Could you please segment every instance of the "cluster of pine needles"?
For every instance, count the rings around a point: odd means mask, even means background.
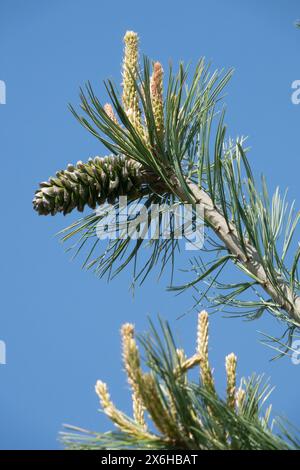
[[[197,337],[195,354],[188,358],[184,350],[177,348],[168,323],[160,321],[161,335],[150,321],[150,333],[139,337],[139,345],[135,339],[134,326],[128,323],[124,324],[121,329],[123,363],[132,395],[132,418],[117,408],[110,395],[107,384],[99,380],[95,387],[103,411],[116,427],[117,431],[98,433],[67,425],[66,430],[61,433],[63,443],[69,449],[142,449],[221,450],[279,450],[300,449],[300,441],[291,434],[280,420],[271,420],[271,405],[266,406],[266,401],[272,391],[268,383],[263,383],[263,377],[253,375],[247,379],[243,378],[237,387],[237,357],[232,353],[225,357],[226,383],[226,390],[224,399],[217,392],[208,356],[208,314],[203,310],[198,317]],[[197,379],[193,382],[189,376],[191,369],[195,369]],[[144,357],[146,372],[143,370],[141,357]],[[278,433],[274,433],[274,426],[278,427]],[[139,352],[140,345],[143,351]]]

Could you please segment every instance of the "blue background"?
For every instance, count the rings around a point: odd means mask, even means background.
[[[2,203],[1,258],[0,338],[7,344],[7,366],[0,365],[0,447],[4,449],[44,449],[60,447],[57,436],[63,422],[103,431],[112,426],[98,410],[98,401],[94,391],[94,382],[99,378],[109,382],[113,399],[124,411],[129,411],[129,395],[120,359],[119,328],[124,321],[133,321],[140,332],[147,328],[147,313],[155,318],[158,313],[170,321],[180,345],[193,352],[197,314],[191,313],[175,320],[192,305],[191,293],[177,297],[166,291],[167,277],[157,284],[154,273],[133,298],[128,290],[131,278],[128,270],[110,284],[80,269],[80,261],[72,262],[54,235],[78,216],[38,217],[32,209],[31,200],[37,185],[68,163],[104,152],[99,143],[84,131],[67,110],[68,101],[78,105],[78,87],[90,79],[100,97],[104,98],[103,79],[113,76],[118,84],[122,57],[122,37],[127,29],[139,31],[143,52],[166,65],[171,58],[175,64],[181,59],[195,63],[202,54],[212,60],[215,68],[235,66],[235,74],[228,89],[228,123],[231,136],[247,134],[252,148],[250,158],[256,174],[264,172],[272,186],[289,187],[289,199],[299,199],[299,126],[300,107],[291,103],[291,83],[300,77],[299,65],[300,33],[292,24],[300,15],[299,1],[288,0],[241,1],[235,0],[139,1],[61,0],[0,0],[0,77],[7,85],[7,105],[0,105],[1,199]],[[219,386],[224,386],[224,355],[234,350],[239,359],[239,376],[265,372],[276,387],[272,397],[275,412],[286,416],[295,424],[300,425],[299,393],[300,371],[288,358],[269,363],[274,352],[261,344],[258,329],[272,334],[280,331],[274,319],[268,316],[256,322],[248,323],[215,315],[211,321],[211,359]],[[178,267],[187,267],[187,259],[179,259]],[[186,278],[178,270],[177,279],[180,283]],[[230,275],[238,277],[232,268]]]

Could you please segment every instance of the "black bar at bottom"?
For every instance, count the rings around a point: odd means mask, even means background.
[[[109,451],[110,450],[96,451],[52,451],[48,450],[42,451],[21,451],[0,451],[0,464],[9,462],[22,464],[27,462],[32,464],[37,463],[77,463],[96,463],[104,467],[111,465],[120,465],[126,468],[137,468],[141,465],[158,466],[168,465],[191,466],[201,465],[221,460],[222,464],[227,461],[243,459],[247,458],[247,464],[252,461],[256,461],[270,463],[270,458],[276,458],[277,464],[281,460],[286,463],[286,451],[233,451],[229,452],[215,451],[180,451],[149,450],[145,451],[133,450]],[[289,451],[289,467],[294,459],[296,465],[299,458],[297,451]]]

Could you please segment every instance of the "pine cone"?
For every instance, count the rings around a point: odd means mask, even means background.
[[[130,199],[135,199],[148,192],[147,187],[153,178],[150,177],[140,164],[135,161],[122,156],[107,156],[89,159],[87,163],[77,162],[76,166],[69,164],[66,170],[62,170],[56,173],[56,177],[52,177],[46,182],[40,183],[40,188],[36,192],[33,201],[34,209],[41,215],[54,215],[59,212],[65,214],[69,213],[76,207],[78,211],[83,211],[86,204],[93,209],[98,205],[102,204],[106,201],[114,204],[120,195],[125,195]]]

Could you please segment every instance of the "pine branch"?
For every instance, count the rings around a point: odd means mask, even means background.
[[[147,196],[149,204],[154,193],[180,203],[201,204],[204,208],[204,222],[215,234],[219,242],[214,242],[217,258],[211,266],[202,266],[200,274],[194,282],[186,284],[183,288],[193,287],[224,267],[229,260],[250,277],[252,282],[232,284],[230,295],[217,298],[215,303],[245,308],[252,304],[257,316],[267,309],[278,318],[287,322],[291,330],[300,326],[300,284],[297,267],[300,256],[300,247],[296,250],[290,267],[285,265],[288,249],[292,244],[300,216],[299,211],[293,219],[293,204],[286,219],[286,203],[277,190],[270,201],[265,181],[262,181],[262,195],[257,189],[246,154],[243,138],[226,142],[225,112],[219,113],[214,140],[211,135],[218,112],[217,107],[221,93],[231,76],[231,71],[223,76],[216,72],[211,74],[203,59],[199,61],[190,85],[187,85],[187,72],[181,63],[177,75],[170,70],[167,88],[163,97],[163,71],[160,63],[154,62],[152,74],[149,60],[144,57],[143,74],[138,67],[138,39],[136,33],[130,32],[125,35],[125,54],[123,66],[123,92],[120,100],[117,88],[109,81],[105,84],[112,104],[101,105],[90,84],[80,93],[81,105],[84,115],[80,115],[71,107],[72,112],[83,126],[116,156],[102,160],[96,159],[61,172],[57,176],[42,184],[34,199],[34,208],[42,214],[61,212],[67,213],[76,208],[81,211],[87,205],[92,208],[106,201],[115,203],[120,195],[127,195],[130,200]],[[173,259],[175,251],[169,240],[159,246],[156,241],[152,244],[153,254],[145,270],[147,274],[158,261],[157,253],[163,253],[164,260]],[[102,257],[96,258],[99,270],[109,271],[128,246],[127,240],[121,245],[115,242],[113,246],[114,254],[107,260]],[[258,285],[267,295],[266,299],[258,292],[258,302],[241,301],[237,296]],[[135,258],[144,241],[140,240],[122,266],[126,266],[131,259]],[[88,225],[87,238],[94,233],[89,225],[84,223],[72,233],[83,232]],[[282,253],[278,248],[280,233],[284,233]],[[213,279],[210,286],[217,282],[218,274]]]
[[[296,326],[300,326],[300,296],[296,295],[294,290],[284,281],[280,275],[277,276],[277,286],[273,285],[261,262],[261,258],[255,248],[245,238],[243,244],[241,243],[235,225],[228,222],[213,203],[208,194],[191,181],[187,180],[187,184],[194,197],[194,203],[202,204],[204,207],[206,220],[208,224],[214,231],[217,236],[224,244],[230,254],[234,256],[235,262],[238,266],[243,266],[248,274],[258,282],[264,290],[268,293],[279,308],[285,310],[289,315],[291,320]],[[186,198],[186,194],[179,182],[174,184],[174,193],[179,196],[183,202]]]
[[[198,319],[197,345],[195,354],[188,359],[183,350],[177,348],[171,331],[167,323],[161,322],[161,335],[151,323],[150,333],[140,337],[141,356],[134,335],[134,325],[127,324],[122,327],[123,360],[129,383],[134,392],[132,396],[133,418],[127,416],[115,407],[110,397],[107,385],[99,380],[96,385],[96,391],[103,411],[117,428],[117,432],[96,433],[69,426],[61,435],[64,445],[70,449],[82,448],[87,449],[138,449],[223,450],[277,450],[300,449],[300,442],[278,420],[279,432],[275,433],[274,428],[275,420],[270,424],[270,406],[266,408],[265,404],[271,392],[268,385],[263,385],[262,378],[253,375],[248,379],[242,379],[240,387],[236,388],[236,375],[237,357],[233,354],[226,356],[226,370],[227,384],[225,397],[220,396],[212,385],[212,373],[208,359],[208,314],[202,311]],[[201,383],[190,381],[190,370],[200,367]],[[137,396],[144,413],[148,414],[146,422],[136,410],[135,400]],[[141,357],[144,357],[148,372],[143,372]]]

